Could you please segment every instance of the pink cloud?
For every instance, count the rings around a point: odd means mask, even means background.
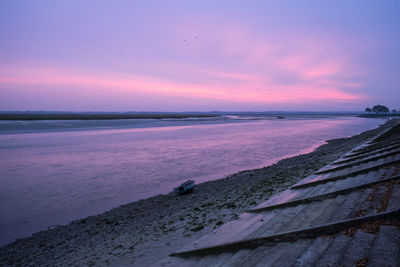
[[[216,85],[200,85],[165,79],[156,78],[147,76],[95,73],[85,73],[66,70],[44,69],[27,69],[23,71],[20,69],[11,75],[0,77],[0,85],[4,86],[9,85],[34,85],[51,86],[56,93],[59,87],[71,89],[69,90],[81,90],[96,96],[96,92],[100,90],[108,90],[114,94],[124,95],[137,94],[146,94],[150,96],[153,94],[164,95],[172,97],[177,96],[181,96],[194,99],[212,99],[239,102],[256,103],[307,102],[317,100],[353,100],[362,99],[363,96],[344,92],[337,89],[322,86],[312,85],[305,87],[278,85],[280,84],[265,84],[264,80],[257,76],[252,76],[240,74],[219,72],[207,72],[206,75],[222,77],[226,78],[225,83],[220,83]],[[236,83],[240,79],[243,83]]]
[[[176,42],[192,26],[183,24],[179,29],[173,28],[173,32],[166,44],[170,52],[178,55],[175,61],[164,61],[154,65],[158,68],[153,72],[129,74],[129,69],[115,73],[107,69],[87,71],[75,70],[55,66],[49,67],[38,65],[0,69],[0,86],[12,85],[17,91],[19,86],[52,86],[55,95],[65,88],[97,97],[99,92],[109,92],[122,98],[134,95],[146,95],[150,100],[152,95],[164,96],[168,99],[182,97],[197,102],[206,102],[212,100],[251,104],[308,103],[315,101],[358,101],[368,98],[352,90],[362,87],[361,82],[348,79],[350,73],[354,71],[346,54],[323,38],[309,35],[305,39],[301,36],[294,36],[296,43],[290,42],[280,35],[261,36],[247,28],[228,26],[230,27],[205,25],[203,29],[198,29],[200,38],[186,47],[182,47],[182,42]],[[207,34],[213,38],[206,39]]]

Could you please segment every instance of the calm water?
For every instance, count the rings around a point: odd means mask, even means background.
[[[27,123],[22,131],[6,131],[13,122],[2,124],[0,141],[0,244],[5,244],[16,238],[26,236],[54,225],[67,223],[72,220],[106,211],[121,204],[172,191],[173,187],[188,179],[194,179],[197,183],[217,179],[238,171],[266,166],[286,157],[311,151],[328,139],[350,136],[378,126],[384,120],[347,117],[303,118],[280,120],[227,120],[222,122],[214,121],[158,121],[154,120],[125,122],[92,122],[89,126],[85,123],[66,132],[62,122],[45,122]],[[28,131],[38,129],[43,129],[33,133]]]

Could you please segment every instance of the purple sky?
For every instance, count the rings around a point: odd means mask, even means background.
[[[0,8],[0,110],[61,110],[84,111],[196,111],[225,110],[249,111],[284,110],[363,110],[367,105],[384,104],[391,108],[400,108],[400,1],[300,1],[186,1],[83,1],[1,0]]]

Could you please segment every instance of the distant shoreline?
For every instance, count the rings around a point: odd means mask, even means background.
[[[9,113],[7,114],[0,114],[0,120],[22,120],[26,121],[39,120],[107,120],[130,119],[173,119],[196,118],[200,118],[219,117],[219,115],[211,114],[102,114],[104,113],[98,114],[76,113],[66,114],[56,114],[34,113]]]
[[[27,121],[64,120],[68,121],[79,120],[116,120],[139,119],[177,119],[200,118],[220,118],[227,115],[236,116],[274,116],[280,119],[286,118],[285,116],[295,115],[304,116],[314,115],[333,116],[347,116],[372,117],[374,116],[367,116],[356,114],[345,113],[315,112],[257,112],[234,112],[230,113],[220,112],[206,112],[202,113],[198,112],[164,112],[153,112],[133,113],[129,112],[123,113],[109,112],[111,113],[101,112],[56,112],[0,112],[0,121]],[[378,117],[385,117],[383,116],[375,116]]]
[[[206,111],[202,112],[198,111],[176,112],[128,112],[88,112],[82,111],[78,112],[60,111],[0,111],[0,120],[7,121],[11,120],[16,121],[56,120],[112,120],[135,119],[176,119],[199,118],[219,118],[227,115],[234,116],[253,116],[257,117],[262,116],[283,116],[283,117],[292,115],[305,116],[358,116],[362,117],[364,115],[357,112],[351,112],[309,111],[265,111],[261,112],[249,111],[242,112],[238,111]]]
[[[389,113],[387,114],[363,114],[359,115],[359,117],[368,118],[387,118],[396,117],[400,117],[400,114],[396,113],[398,114]]]

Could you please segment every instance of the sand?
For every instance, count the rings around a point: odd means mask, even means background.
[[[124,205],[102,214],[81,219],[73,222],[65,226],[61,226],[37,233],[28,238],[18,240],[0,249],[0,265],[97,265],[124,265],[147,266],[158,261],[178,249],[209,233],[229,221],[237,219],[240,214],[282,191],[332,161],[338,158],[347,151],[371,138],[383,129],[382,127],[349,138],[331,140],[310,153],[282,160],[275,164],[264,168],[240,172],[221,179],[197,185],[192,193],[182,196],[175,196],[174,194],[160,195]],[[387,123],[383,127],[387,127],[391,123]]]

